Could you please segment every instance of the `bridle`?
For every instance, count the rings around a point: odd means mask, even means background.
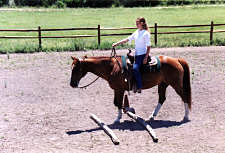
[[[88,84],[80,87],[78,87],[76,88],[82,89],[86,89],[86,87],[90,86],[92,84],[97,81],[100,77],[98,75],[98,77]],[[71,69],[73,69],[73,65],[72,64]],[[82,58],[82,60],[83,60],[83,59]],[[80,59],[80,61],[81,61],[81,60]]]
[[[120,64],[117,58],[117,54],[115,49],[113,46],[110,57],[113,58],[115,58],[120,68],[121,69],[122,69]],[[98,75],[98,77],[88,84],[80,87],[78,87],[76,88],[83,89],[85,88],[85,89],[89,86],[97,81],[100,77]]]

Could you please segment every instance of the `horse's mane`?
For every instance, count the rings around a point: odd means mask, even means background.
[[[113,57],[109,56],[91,56],[89,57],[84,57],[84,59],[107,59],[105,58],[110,59]],[[116,57],[120,57],[122,56],[118,56]]]
[[[85,59],[89,60],[87,59],[93,60],[91,59],[96,60],[104,61],[111,62],[112,62],[115,64],[113,64],[113,68],[111,74],[112,75],[113,75],[121,71],[122,71],[121,68],[122,67],[117,64],[119,63],[114,61],[114,62],[112,60],[113,57],[109,56],[95,56],[89,57],[85,56],[84,59]],[[121,58],[121,56],[117,56],[115,57]]]

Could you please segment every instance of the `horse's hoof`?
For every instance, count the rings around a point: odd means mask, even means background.
[[[157,138],[153,138],[153,142],[158,143],[158,138],[156,137]]]
[[[113,124],[119,124],[121,122],[119,121],[114,121]]]
[[[149,121],[154,121],[155,119],[154,120],[155,116],[151,115],[149,117]]]
[[[119,124],[120,123],[120,119],[116,119],[113,123],[114,124]]]
[[[150,120],[155,120],[154,116],[152,116],[151,115]]]
[[[136,113],[134,108],[132,107],[131,107],[127,110],[133,113],[134,115]]]
[[[150,117],[149,120],[150,121],[155,121],[154,117]]]
[[[188,117],[184,117],[182,121],[183,122],[189,122],[190,121]]]

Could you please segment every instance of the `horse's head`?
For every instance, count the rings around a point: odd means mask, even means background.
[[[81,60],[77,59],[79,58],[73,57],[71,55],[71,57],[73,61],[71,67],[72,70],[71,77],[70,85],[74,88],[78,87],[79,83],[79,82],[83,76],[84,77],[87,73],[87,71],[83,68]]]

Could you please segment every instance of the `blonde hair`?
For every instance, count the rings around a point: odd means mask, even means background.
[[[148,26],[145,18],[143,17],[139,17],[135,20],[141,23],[143,29],[147,30],[148,31],[149,31],[149,27]]]

